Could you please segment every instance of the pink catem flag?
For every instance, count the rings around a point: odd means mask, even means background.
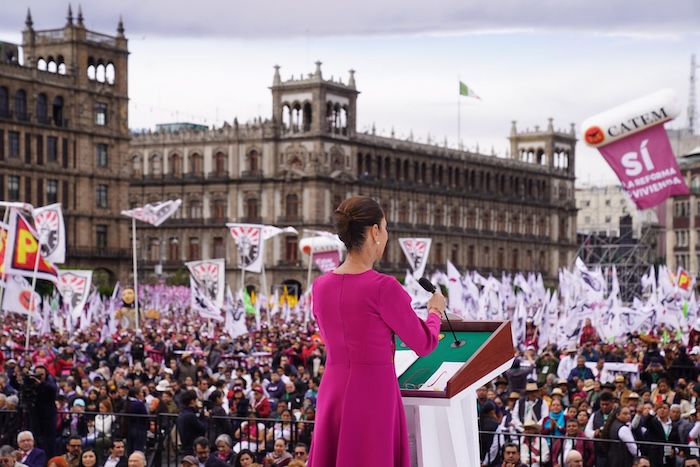
[[[671,196],[689,194],[689,190],[682,177],[667,135],[663,125],[657,125],[600,147],[599,150],[619,178],[630,197],[639,209],[645,209],[656,206]]]

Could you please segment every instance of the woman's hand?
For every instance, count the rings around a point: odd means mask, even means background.
[[[446,307],[446,300],[440,291],[436,290],[428,301],[427,305],[429,313],[434,313],[441,317]]]

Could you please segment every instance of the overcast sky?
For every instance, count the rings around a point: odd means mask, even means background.
[[[101,33],[114,34],[121,14],[129,41],[130,127],[137,128],[153,127],[157,123],[180,121],[220,125],[236,116],[241,123],[258,116],[270,118],[273,65],[280,65],[283,79],[313,72],[315,60],[321,60],[324,77],[348,79],[348,69],[355,69],[358,91],[358,130],[373,126],[387,136],[393,127],[397,137],[430,138],[456,145],[458,105],[461,101],[461,134],[464,145],[504,156],[512,120],[517,120],[518,129],[545,127],[550,116],[556,128],[568,128],[574,122],[580,140],[580,123],[593,114],[662,88],[675,89],[685,110],[688,102],[691,54],[699,50],[700,0],[581,1],[577,0],[451,0],[439,2],[374,0],[336,1],[299,0],[292,2],[261,0],[251,2],[160,0],[106,2],[91,0],[81,2],[86,27]],[[54,0],[5,2],[0,20],[0,40],[20,42],[28,6],[37,30],[63,27],[69,4]],[[576,171],[580,183],[615,183],[616,179],[599,154],[578,142]],[[482,101],[458,97],[458,77],[482,97]],[[666,127],[687,127],[686,112]]]

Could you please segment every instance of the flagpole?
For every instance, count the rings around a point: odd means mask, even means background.
[[[460,100],[461,93],[458,93],[458,149],[460,150],[462,149],[461,140],[461,98]],[[461,80],[459,74],[458,76],[458,81],[461,88]]]
[[[26,335],[25,342],[25,352],[29,354],[30,327],[31,321],[31,313],[34,305],[35,291],[39,262],[41,255],[41,240],[40,236],[37,240],[37,246],[36,255],[32,278],[32,282],[31,295],[29,303],[29,307],[27,317]]]
[[[262,287],[265,294],[267,298],[268,294],[268,289],[265,266],[263,260],[262,269]],[[268,328],[271,328],[271,321],[270,314],[269,299],[268,301],[266,313],[267,317]]]
[[[307,275],[307,289],[308,291],[311,287],[311,279],[313,260],[313,255],[314,249],[313,240],[310,244],[309,261]]]
[[[136,218],[132,216],[132,251],[133,261],[132,259],[133,267],[134,280],[135,308],[135,327],[137,332],[140,332],[139,310],[138,295],[138,288],[137,265],[137,258],[136,235],[136,223],[135,225]]]

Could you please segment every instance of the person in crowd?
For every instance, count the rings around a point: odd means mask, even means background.
[[[594,467],[595,463],[595,458],[594,445],[592,440],[586,439],[585,433],[581,431],[581,427],[578,418],[571,418],[566,421],[566,429],[563,437],[556,439],[553,444],[551,458],[553,467],[560,467],[565,460],[569,452],[574,450],[580,453],[583,457],[583,463],[584,467]]]
[[[256,467],[261,465],[255,462],[256,458],[254,452],[248,449],[242,449],[238,454],[232,467]]]
[[[211,416],[208,429],[211,445],[215,445],[215,441],[220,434],[232,435],[230,420],[229,422],[226,412],[223,406],[223,395],[221,391],[216,390],[211,393],[208,402]]]
[[[82,438],[78,435],[72,435],[68,440],[66,447],[66,452],[63,456],[67,463],[68,467],[78,467],[80,462],[82,451]]]
[[[579,380],[585,382],[586,379],[593,379],[594,377],[592,370],[585,365],[586,359],[583,355],[579,355],[576,359],[576,367],[572,369],[567,377],[569,391],[575,392],[577,389],[577,384]]]
[[[300,461],[305,467],[308,459],[308,446],[303,443],[296,443],[294,451],[294,457],[295,461]]]
[[[68,467],[68,465],[64,457],[62,456],[56,456],[50,459],[49,459],[47,463],[47,467]]]
[[[535,360],[535,366],[537,370],[537,383],[545,383],[548,375],[551,374],[557,374],[557,371],[559,363],[559,359],[555,357],[550,348],[548,348]]]
[[[673,404],[680,404],[680,396],[676,392],[671,389],[669,379],[665,378],[661,378],[657,381],[656,388],[652,389],[651,396],[651,401],[655,404],[664,400],[669,406]]]
[[[591,439],[596,439],[601,438],[601,432],[614,407],[613,402],[613,396],[611,392],[607,391],[600,394],[599,401],[600,409],[595,411],[590,418],[586,426],[585,431],[586,436]],[[596,444],[595,454],[596,456],[596,467],[606,467],[606,453],[599,444]]]
[[[502,448],[502,455],[503,461],[500,467],[527,467],[520,461],[520,450],[517,444],[513,443],[505,443]]]
[[[621,466],[631,465],[632,462],[640,453],[631,429],[630,427],[631,415],[629,407],[623,406],[613,410],[607,420],[601,432],[601,438],[616,441],[607,445],[607,461],[610,465]]]
[[[193,449],[199,465],[207,467],[229,467],[227,463],[219,459],[217,455],[211,453],[208,437],[200,436],[194,440]]]
[[[26,467],[26,465],[21,463],[16,460],[15,453],[14,449],[8,445],[4,445],[0,447],[0,464],[4,467]]]
[[[570,450],[565,459],[565,463],[566,467],[580,467],[584,465],[583,457],[579,451],[575,450]]]
[[[655,404],[654,410],[642,409],[642,413],[643,419],[642,424],[646,429],[645,439],[654,443],[648,446],[646,454],[654,467],[658,466],[671,467],[675,465],[675,460],[676,454],[675,449],[667,444],[679,444],[680,440],[677,427],[674,427],[672,421],[669,416],[669,404],[664,400]]]
[[[217,450],[216,455],[221,461],[227,464],[232,465],[235,459],[236,454],[232,451],[233,443],[231,437],[227,434],[221,434],[216,438],[215,442],[216,450]]]
[[[197,410],[197,394],[193,391],[186,391],[182,397],[182,408],[176,419],[176,425],[180,440],[182,444],[181,453],[185,455],[190,455],[195,454],[193,448],[195,439],[206,435],[207,426],[206,417],[207,411],[204,412],[205,417],[201,417]]]
[[[562,351],[562,356],[559,364],[557,370],[557,378],[560,380],[567,380],[570,374],[572,369],[576,366],[577,362],[577,348],[572,345]]]
[[[284,409],[279,420],[273,425],[272,429],[267,429],[266,439],[269,445],[273,444],[274,440],[283,439],[286,443],[290,443],[292,439],[294,427],[294,418],[290,410]]]
[[[561,436],[565,429],[565,415],[560,397],[557,399],[553,399],[550,405],[550,410],[548,415],[542,419],[542,434],[547,435]]]
[[[146,467],[147,463],[145,454],[141,451],[135,451],[130,455],[128,457],[127,467]]]
[[[318,277],[313,285],[314,293],[313,313],[330,356],[319,392],[317,424],[309,458],[309,466],[314,467],[334,465],[339,467],[361,464],[369,458],[377,465],[409,466],[410,461],[408,439],[403,405],[400,399],[393,359],[395,343],[393,337],[394,333],[419,355],[428,355],[437,345],[441,317],[446,305],[446,299],[437,290],[428,302],[428,318],[423,322],[411,308],[411,298],[395,278],[377,273],[372,265],[382,257],[388,241],[387,221],[381,208],[376,201],[364,196],[355,196],[342,202],[333,214],[335,227],[348,252],[344,263],[331,273]],[[356,417],[365,403],[348,392],[347,388],[362,384],[368,380],[373,381],[373,410]],[[353,446],[362,446],[361,451]]]
[[[287,442],[283,438],[279,438],[274,441],[274,450],[266,455],[264,459],[264,465],[267,467],[287,466],[293,459],[293,457],[287,450]]]
[[[127,463],[127,458],[125,454],[125,444],[123,440],[119,438],[114,438],[108,443],[109,455],[101,467],[126,467]]]
[[[80,458],[79,467],[97,467],[97,457],[95,452],[91,449],[87,449],[82,452]]]
[[[542,398],[539,397],[539,389],[536,383],[528,383],[526,387],[526,395],[517,401],[513,410],[513,423],[516,429],[521,431],[525,422],[529,420],[539,423],[541,420],[549,415],[549,408]]]
[[[505,376],[512,391],[520,393],[524,393],[526,388],[528,375],[531,373],[531,369],[522,367],[520,358],[516,357],[513,362],[511,368],[505,372]]]
[[[651,467],[651,465],[650,461],[647,457],[643,456],[638,456],[640,457],[635,458],[632,464],[632,467]]]
[[[256,411],[250,411],[248,417],[248,419],[241,424],[234,434],[234,438],[239,440],[241,440],[232,447],[233,451],[237,453],[244,449],[248,449],[252,451],[257,452],[260,447],[265,445],[265,424],[257,421],[258,415]]]
[[[535,436],[541,434],[541,428],[540,424],[532,420],[527,420],[523,425],[524,434],[521,439],[520,450],[520,459],[522,463],[531,467],[542,467],[548,464],[550,453],[549,444],[546,438]]]
[[[479,429],[479,440],[481,465],[488,466],[497,465],[499,461],[498,437],[495,433],[499,430],[499,418],[496,412],[496,407],[493,402],[488,401],[481,406],[480,415],[478,419]]]
[[[700,461],[698,457],[698,456],[690,454],[685,457],[683,461],[683,467],[700,467]]]
[[[33,433],[30,431],[21,431],[17,436],[18,449],[16,455],[17,461],[29,467],[44,467],[46,464],[46,455],[45,451],[39,448],[35,447],[35,441]]]
[[[252,388],[253,398],[251,405],[252,410],[259,414],[260,418],[269,418],[271,411],[271,405],[269,400],[264,393],[264,389],[260,386],[256,386]]]
[[[143,401],[143,393],[136,387],[131,387],[128,391],[128,397],[123,410],[125,415],[122,419],[122,435],[126,442],[127,454],[128,455],[135,451],[145,451],[147,436],[148,424],[148,420],[145,416],[148,412]]]
[[[625,406],[628,405],[628,398],[633,391],[627,387],[626,382],[625,376],[621,375],[617,375],[614,380],[615,388],[613,392],[614,397],[618,399],[621,405]]]

